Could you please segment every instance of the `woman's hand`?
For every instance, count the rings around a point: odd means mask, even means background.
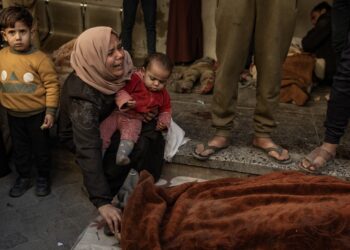
[[[159,122],[156,127],[157,132],[158,131],[161,131],[167,128],[167,126],[163,123]]]
[[[118,237],[120,232],[121,217],[121,213],[120,209],[119,209],[114,206],[110,204],[106,204],[98,208],[98,210],[101,215],[107,223],[111,231]]]
[[[151,111],[147,113],[144,113],[143,116],[143,122],[147,122],[146,123],[151,121],[156,116],[158,112],[156,111]]]

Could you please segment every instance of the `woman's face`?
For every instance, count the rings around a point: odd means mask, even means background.
[[[112,34],[110,38],[109,47],[106,62],[106,66],[109,71],[114,75],[117,77],[121,77],[124,73],[124,63],[123,65],[124,59],[124,51],[121,42],[117,37],[116,35]]]

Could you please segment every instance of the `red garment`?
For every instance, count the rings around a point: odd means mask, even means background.
[[[202,57],[203,55],[203,37],[201,13],[201,0],[170,0],[169,7],[169,17],[167,39],[167,55],[176,63],[180,63],[191,62]]]
[[[124,88],[117,92],[115,99],[119,110],[116,110],[103,121],[100,126],[100,134],[102,141],[104,150],[108,148],[110,144],[111,138],[115,131],[119,130],[121,134],[121,140],[130,140],[136,143],[138,139],[141,130],[143,117],[141,113],[147,113],[151,111],[156,111],[159,115],[158,120],[158,124],[160,123],[164,124],[168,127],[170,126],[171,118],[171,106],[170,97],[166,89],[164,88],[160,91],[154,92],[147,89],[143,80],[143,74],[140,72],[136,72],[132,75],[131,79]],[[131,100],[137,101],[135,108],[129,110],[123,109],[123,105]]]
[[[111,142],[111,139],[115,131],[119,130],[121,135],[120,140],[127,140],[132,141],[135,143],[137,142],[142,126],[142,120],[130,117],[126,114],[122,112],[116,110],[109,115],[100,125],[100,133],[102,141],[102,149],[107,150]]]
[[[124,88],[117,92],[116,97],[116,103],[120,110],[123,111],[123,105],[130,100],[136,101],[136,107],[131,110],[125,111],[131,115],[135,115],[139,117],[138,113],[147,113],[151,111],[157,111],[159,115],[158,121],[163,123],[167,125],[167,128],[170,124],[171,112],[171,108],[170,97],[166,89],[164,88],[160,91],[154,92],[147,89],[142,78],[143,78],[143,74],[141,72],[137,72],[132,75],[131,79]]]

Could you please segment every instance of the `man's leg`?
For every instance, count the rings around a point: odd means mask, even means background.
[[[123,17],[122,38],[122,42],[124,49],[131,53],[132,45],[132,34],[135,21],[136,13],[139,0],[124,0],[123,3]]]
[[[348,0],[336,0],[333,2],[332,11],[332,40],[334,51],[336,52],[337,56],[337,61],[339,61],[342,52],[346,46],[347,44],[347,39],[348,39],[347,35],[350,28],[350,17],[349,13],[350,9],[350,1]]]
[[[343,136],[347,127],[350,116],[350,43],[350,33],[348,30],[348,38],[347,45],[341,54],[341,58],[338,64],[331,91],[330,99],[328,103],[327,111],[327,115],[325,123],[325,128],[326,128],[324,141],[322,145],[314,150],[300,162],[299,166],[303,169],[310,172],[314,172],[327,165],[326,163],[335,157],[337,146],[339,145],[341,137]]]
[[[141,0],[142,7],[144,15],[144,19],[147,35],[147,48],[148,54],[151,54],[156,52],[156,17],[157,5],[156,0]]]
[[[255,138],[252,144],[263,149],[272,148],[276,148],[276,150],[269,151],[268,154],[278,160],[282,160],[290,159],[287,150],[280,150],[270,137],[271,133],[276,126],[274,115],[279,103],[279,96],[281,80],[282,65],[287,54],[288,50],[294,30],[297,11],[296,0],[288,0],[284,1],[274,0],[268,0],[264,1],[256,1],[256,9],[257,13],[255,31],[255,61],[258,73],[257,80],[257,95],[256,93],[257,102],[254,117]]]
[[[239,76],[245,64],[249,49],[249,46],[254,28],[255,12],[255,0],[221,0],[216,11],[216,25],[217,29],[216,52],[219,65],[215,82],[212,106],[212,123],[216,130],[216,134],[208,143],[209,148],[203,144],[199,144],[195,150],[195,155],[207,156],[213,153],[217,149],[224,148],[230,144],[231,132],[234,116],[235,107],[234,100],[237,96]],[[235,9],[235,15],[231,12]]]

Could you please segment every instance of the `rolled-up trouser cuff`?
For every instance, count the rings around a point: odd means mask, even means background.
[[[271,137],[270,133],[256,132],[254,134],[255,139],[256,138],[270,138]]]
[[[231,129],[226,129],[228,130],[222,129],[216,129],[215,136],[220,136],[224,137],[231,138],[232,134],[232,133]]]

